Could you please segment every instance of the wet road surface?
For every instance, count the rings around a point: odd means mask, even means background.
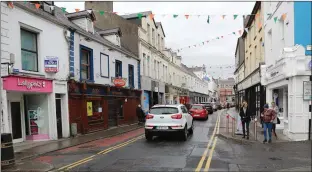
[[[193,135],[190,135],[187,141],[182,141],[178,138],[170,136],[166,137],[157,137],[152,141],[149,142],[145,140],[143,129],[136,130],[122,135],[96,141],[70,148],[54,152],[38,158],[35,160],[53,164],[55,171],[108,171],[112,172],[117,171],[260,171],[272,171],[306,166],[310,165],[311,159],[311,142],[303,142],[276,144],[265,144],[242,145],[226,140],[217,137],[218,127],[218,115],[223,111],[219,111],[210,115],[207,121],[200,120],[195,122],[195,129]]]

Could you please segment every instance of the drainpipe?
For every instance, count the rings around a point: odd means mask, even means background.
[[[2,90],[1,86],[2,84],[1,73],[1,69],[0,71],[0,136],[1,138],[2,121],[2,114],[3,116],[2,107]],[[0,2],[0,21],[1,21],[3,20],[1,18],[2,14],[1,10],[2,2]],[[1,38],[1,34],[0,37],[0,52],[1,50],[1,44],[2,46],[1,41],[2,43]],[[1,63],[1,58],[2,58],[0,54],[0,65]],[[1,140],[0,138],[0,145],[2,145]],[[0,172],[1,170],[1,164],[0,166]],[[1,25],[1,23],[2,22],[0,22],[0,27]],[[1,55],[1,51],[0,53]]]

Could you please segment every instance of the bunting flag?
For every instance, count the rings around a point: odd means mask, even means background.
[[[207,23],[209,24],[210,22],[210,16],[208,15]]]
[[[237,34],[234,32],[233,32],[232,31],[233,35]]]
[[[239,15],[234,15],[234,21],[238,16]]]
[[[227,15],[222,15],[222,19],[225,19],[225,16]]]
[[[42,4],[37,4],[39,3],[35,4],[36,9],[39,9],[41,5]]]
[[[65,7],[61,7],[63,13],[66,13],[66,8]]]
[[[242,30],[239,30],[238,32],[240,36],[242,31]]]
[[[98,12],[101,14],[99,15],[104,15],[105,12],[103,11]]]
[[[276,24],[276,22],[278,18],[279,17],[274,17],[274,21]]]
[[[204,45],[204,42],[201,43]]]
[[[223,36],[220,37],[223,38]]]
[[[287,16],[287,14],[285,12],[284,15],[283,13],[281,17],[284,22]]]
[[[79,12],[81,10],[79,9],[75,9],[76,12]]]
[[[179,16],[175,14],[174,13],[173,17],[176,18]]]
[[[260,14],[258,13],[255,15],[257,19],[258,17],[259,19]]]
[[[142,13],[138,13],[137,16],[140,20],[143,16],[143,14]]]
[[[8,7],[12,9],[14,8],[13,1],[12,3],[11,1],[7,3]]]
[[[246,33],[248,33],[248,28],[245,28]]]
[[[152,21],[154,18],[154,14],[152,12],[149,16]]]
[[[185,15],[186,19],[190,18],[189,17],[189,15]]]

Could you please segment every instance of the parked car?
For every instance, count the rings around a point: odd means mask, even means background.
[[[213,108],[210,102],[203,102],[200,104],[203,104],[208,112],[208,114],[213,114],[214,110],[213,112]]]
[[[155,105],[150,109],[149,113],[146,117],[145,130],[145,136],[147,140],[152,140],[153,136],[157,136],[164,135],[172,133],[179,133],[180,137],[185,141],[186,141],[189,133],[192,134],[193,132],[194,125],[193,124],[193,118],[189,113],[184,105]]]
[[[213,110],[213,111],[217,111],[218,109],[216,102],[211,102],[211,103]]]
[[[193,104],[190,110],[190,113],[194,119],[203,119],[207,120],[208,118],[208,112],[203,104]]]

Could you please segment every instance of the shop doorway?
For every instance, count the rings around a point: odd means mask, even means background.
[[[117,126],[118,122],[117,124],[118,117],[122,115],[121,112],[122,114],[122,107],[121,100],[117,98],[110,98],[108,101],[108,127],[112,127]]]
[[[22,128],[21,109],[21,103],[19,102],[10,102],[11,117],[12,133],[14,142],[22,142],[23,140]]]
[[[62,118],[61,103],[61,96],[60,94],[56,94],[55,96],[56,110],[56,115],[57,125],[57,129],[58,139],[62,138],[63,134],[62,133]]]

